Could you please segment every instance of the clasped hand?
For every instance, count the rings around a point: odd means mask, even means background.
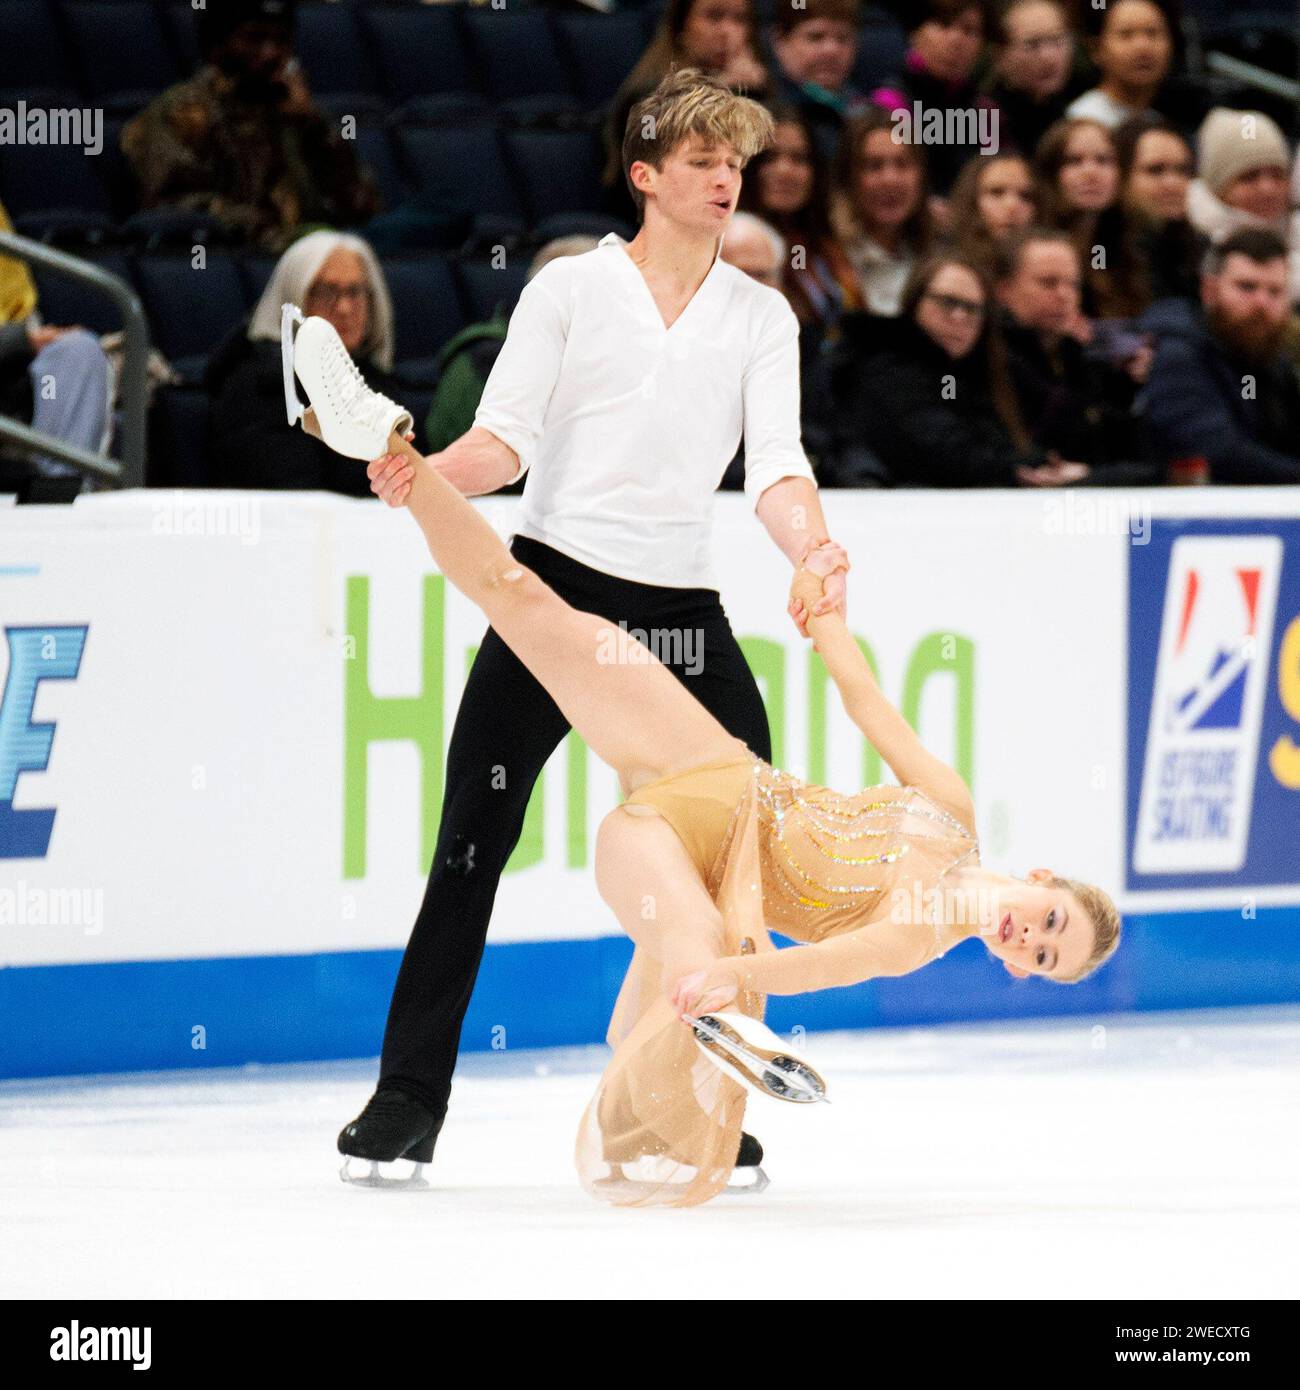
[[[814,604],[811,613],[800,596],[792,592],[788,606],[788,610],[802,637],[809,637],[807,622],[810,617],[838,610],[842,618],[846,618],[846,575],[851,563],[843,547],[834,541],[827,540],[810,550],[802,560],[801,567],[820,577],[823,582],[823,597]]]

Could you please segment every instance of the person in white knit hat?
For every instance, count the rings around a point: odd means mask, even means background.
[[[1188,218],[1194,226],[1217,244],[1234,232],[1247,228],[1265,228],[1277,232],[1288,246],[1291,301],[1300,301],[1300,224],[1290,208],[1291,156],[1285,137],[1276,123],[1262,112],[1217,107],[1208,114],[1198,131],[1198,174],[1188,191]]]

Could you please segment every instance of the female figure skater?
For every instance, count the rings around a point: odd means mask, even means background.
[[[594,752],[617,772],[627,800],[601,821],[595,863],[598,890],[636,945],[607,1036],[615,1051],[580,1125],[575,1161],[586,1190],[618,1205],[697,1205],[725,1188],[737,1155],[746,1090],[698,1047],[690,1019],[724,1008],[761,1020],[767,993],[797,993],[916,970],[964,938],[978,934],[1012,974],[1077,982],[1111,955],[1118,942],[1118,914],[1101,890],[1036,868],[1024,881],[979,866],[972,799],[959,774],[929,753],[882,693],[838,612],[819,612],[825,576],[848,563],[834,542],[809,552],[791,584],[791,613],[822,655],[849,714],[902,783],[844,795],[777,771],[726,730],[627,630],[571,606],[513,555],[480,513],[403,438],[410,416],[366,386],[329,323],[309,317],[286,352],[310,399],[303,426],[351,457],[374,459],[368,470],[385,502],[411,511],[442,574],[483,610],[491,625],[543,685]],[[805,944],[777,951],[767,935],[770,926]]]

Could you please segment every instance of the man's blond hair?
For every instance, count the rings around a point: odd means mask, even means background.
[[[661,171],[666,158],[695,135],[709,145],[728,144],[740,155],[742,166],[772,142],[775,124],[772,115],[755,100],[733,93],[722,81],[693,67],[670,71],[653,91],[631,108],[622,144],[622,167],[639,219],[644,220],[645,198],[629,177],[632,164],[640,160]]]

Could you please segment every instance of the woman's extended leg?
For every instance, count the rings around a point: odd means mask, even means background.
[[[532,570],[522,566],[471,503],[407,443],[393,435],[389,453],[406,455],[416,472],[406,505],[420,526],[441,573],[483,610],[492,626],[551,695],[568,720],[597,755],[618,772],[627,791],[647,780],[734,752],[738,742],[647,649],[623,629],[594,614],[572,608]]]

